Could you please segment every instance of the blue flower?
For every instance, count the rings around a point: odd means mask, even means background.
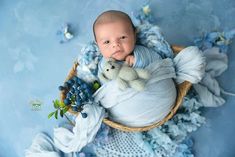
[[[60,38],[60,43],[64,43],[70,41],[74,36],[72,32],[71,31],[71,26],[70,25],[66,23],[67,24],[65,24],[60,28],[61,29],[57,31],[57,34]]]
[[[151,8],[150,10],[149,5],[146,5],[140,9],[135,15],[135,18],[132,20],[138,25],[140,24],[153,23],[154,21],[153,17],[151,13]]]
[[[233,30],[225,32],[213,32],[206,34],[203,36],[194,40],[195,45],[199,47],[199,48],[203,50],[214,47],[218,47],[222,53],[227,53],[229,43],[230,45],[235,34],[235,29],[233,29]]]

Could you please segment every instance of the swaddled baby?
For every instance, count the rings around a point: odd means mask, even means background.
[[[121,90],[117,81],[102,82],[102,86],[95,94],[96,101],[100,101],[103,107],[107,109],[109,113],[109,118],[122,124],[133,127],[140,127],[149,125],[164,118],[170,111],[172,106],[175,102],[177,94],[173,78],[175,78],[177,83],[182,83],[185,79],[193,83],[197,83],[201,78],[203,74],[204,60],[198,48],[194,47],[189,47],[185,49],[173,59],[162,59],[158,53],[146,47],[140,45],[136,45],[136,30],[129,16],[123,12],[111,10],[103,13],[97,18],[93,26],[93,30],[96,42],[103,57],[99,64],[99,74],[105,71],[104,66],[107,59],[111,58],[116,60],[120,64],[124,63],[135,69],[136,68],[140,69],[141,68],[149,72],[150,76],[151,77],[146,80],[144,90],[139,91],[132,88],[128,88],[125,90]]]

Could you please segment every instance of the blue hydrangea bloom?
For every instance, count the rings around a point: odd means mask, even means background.
[[[218,47],[222,53],[226,53],[228,49],[228,45],[232,42],[232,40],[235,35],[235,29],[232,29],[232,30],[224,32],[213,32],[206,34],[203,36],[195,39],[194,41],[195,45],[199,47],[199,48],[203,50],[214,47]]]

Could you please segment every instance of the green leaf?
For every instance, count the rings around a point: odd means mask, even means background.
[[[63,112],[64,115],[69,109],[69,107],[66,107],[62,110]]]
[[[59,107],[62,108],[66,107],[65,106],[65,105],[61,100],[59,103]]]
[[[63,110],[60,110],[60,115],[63,119]]]
[[[60,107],[60,103],[58,99],[57,98],[54,102],[53,100],[54,108],[57,109]]]
[[[60,101],[57,99],[55,101],[58,105]]]
[[[56,112],[52,112],[48,115],[48,119],[50,119],[55,113]]]
[[[55,118],[58,119],[58,110],[56,110],[55,113]]]
[[[97,81],[93,83],[93,88],[95,91],[99,89],[101,85],[97,82]]]

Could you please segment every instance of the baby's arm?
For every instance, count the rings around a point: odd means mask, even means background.
[[[136,46],[134,53],[135,61],[133,67],[136,68],[144,68],[150,64],[151,63],[162,58],[160,56],[158,53],[151,49],[143,46]]]
[[[125,58],[125,62],[130,66],[134,66],[133,65],[135,61],[135,57],[133,55],[129,55]]]

